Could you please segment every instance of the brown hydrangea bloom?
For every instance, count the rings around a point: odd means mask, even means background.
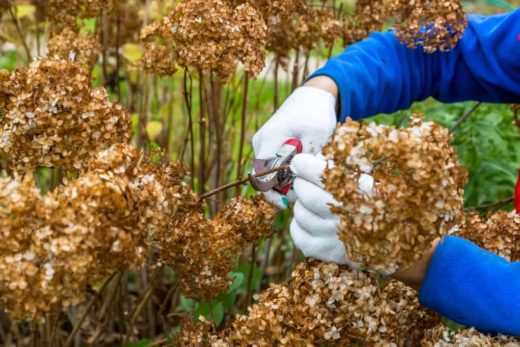
[[[50,38],[48,44],[49,56],[59,59],[75,61],[92,69],[96,63],[101,50],[101,46],[95,36],[89,34],[82,36],[69,27],[65,27],[62,31]]]
[[[229,282],[226,276],[231,269],[231,261],[246,245],[272,233],[271,223],[274,217],[274,210],[260,197],[248,200],[238,198],[225,207],[214,220],[206,220],[200,211],[200,203],[188,186],[181,182],[187,172],[182,165],[160,158],[160,153],[146,154],[128,144],[121,143],[99,152],[88,165],[89,171],[44,196],[40,195],[30,175],[23,180],[0,179],[0,232],[4,239],[0,252],[0,299],[12,317],[29,319],[41,317],[44,313],[57,312],[82,300],[85,287],[101,280],[115,271],[144,264],[152,248],[158,248],[161,260],[171,265],[176,271],[180,288],[190,296],[208,298],[227,287]]]
[[[122,105],[110,102],[105,88],[90,88],[90,73],[79,64],[63,60],[48,59],[32,62],[30,66],[11,73],[0,71],[0,112],[5,114],[0,120],[0,154],[6,157],[10,169],[19,172],[26,172],[40,166],[57,167],[69,170],[80,170],[85,169],[92,154],[108,147],[115,142],[128,142],[131,136],[129,116]]]
[[[208,333],[208,326],[191,327],[192,331],[189,335],[193,336],[198,332],[201,340],[211,341],[211,345],[256,346],[282,345],[287,346],[310,346],[325,344],[331,346],[361,345],[378,346],[394,344],[399,346],[416,345],[422,339],[424,329],[431,328],[440,323],[440,317],[420,307],[414,291],[396,282],[392,282],[383,288],[379,287],[376,279],[367,274],[341,267],[337,265],[312,261],[297,266],[288,282],[284,284],[274,284],[257,297],[258,303],[250,307],[248,315],[238,315],[230,326],[219,334],[220,340]]]
[[[265,54],[266,28],[264,21],[255,8],[246,3],[239,5],[235,7],[223,0],[210,1],[196,0],[189,0],[178,4],[169,16],[164,18],[162,22],[143,28],[141,35],[143,39],[158,39],[173,53],[167,53],[162,46],[148,45],[146,49],[151,50],[161,49],[159,53],[144,53],[148,60],[155,59],[160,66],[165,66],[169,63],[159,59],[176,57],[176,61],[179,65],[203,71],[214,71],[224,79],[230,78],[235,71],[238,62],[242,63],[251,77],[257,76],[264,67]],[[145,68],[152,65],[147,62],[141,65]]]
[[[345,25],[341,20],[337,19],[332,11],[328,9],[313,9],[312,7],[292,5],[296,9],[287,15],[283,20],[278,19],[275,24],[269,26],[269,39],[267,45],[267,49],[280,57],[287,57],[293,49],[297,49],[302,48],[308,51],[314,49],[321,41],[328,46],[333,44],[344,36]],[[264,20],[269,21],[269,19]]]
[[[185,319],[181,322],[180,327],[181,331],[175,336],[175,341],[174,346],[191,347],[202,347],[206,346],[217,347],[229,347],[230,345],[219,338],[216,334],[212,333],[215,327],[202,316],[198,317],[200,322],[196,323],[191,319]]]
[[[336,18],[333,12],[327,9],[319,9],[319,10],[308,8],[301,16],[292,22],[295,30],[295,42],[297,46],[293,48],[301,47],[307,50],[310,50],[315,47],[321,41],[328,45],[333,45],[336,41],[344,36],[344,23]]]
[[[384,23],[394,12],[397,6],[401,2],[398,0],[389,1],[373,0],[357,0],[354,15],[349,22],[346,30],[344,39],[347,44],[351,44],[359,41],[367,37],[370,33],[382,30]]]
[[[461,38],[466,29],[468,21],[460,1],[430,0],[401,0],[402,2],[400,13],[402,21],[398,20],[395,26],[397,36],[401,42],[412,48],[421,47],[427,52],[443,51],[447,51],[455,47],[457,43]]]
[[[466,222],[462,225],[457,235],[467,239],[475,243],[479,246],[489,251],[497,254],[511,261],[520,261],[520,216],[514,211],[509,212],[503,211],[499,211],[489,216],[488,220],[483,220],[476,214],[471,215],[466,218]]]
[[[127,0],[125,1],[115,1],[112,8],[108,8],[108,13],[110,16],[110,20],[112,24],[112,28],[109,28],[107,42],[109,46],[114,47],[118,46],[120,47],[124,44],[130,42],[139,42],[140,31],[143,24],[143,20],[138,12],[142,10],[142,2],[139,0]]]
[[[307,28],[304,18],[310,10],[305,1],[306,0],[288,0],[284,1],[276,0],[251,0],[247,2],[256,8],[261,14],[267,27],[267,42],[266,44],[267,50],[283,57],[287,56],[291,50],[299,47],[297,32],[299,25],[303,26],[302,33]],[[236,1],[235,2],[244,3],[247,1]]]
[[[177,207],[164,198],[173,196],[179,190],[181,178],[185,172],[181,165],[168,163],[156,164],[138,150],[126,144],[119,144],[99,153],[90,165],[91,171],[68,183],[45,196],[40,195],[29,175],[23,181],[6,179],[1,181],[0,206],[0,231],[5,240],[0,251],[0,298],[13,318],[37,318],[48,312],[57,312],[80,301],[87,286],[96,283],[116,270],[123,270],[133,265],[142,265],[149,253],[154,235],[163,234]]]
[[[177,283],[183,294],[189,297],[209,299],[213,298],[228,287],[232,283],[227,276],[231,270],[232,260],[250,243],[257,242],[273,233],[272,223],[275,215],[274,210],[262,197],[258,196],[251,199],[236,198],[223,207],[220,213],[211,220],[206,220],[200,211],[189,211],[185,214],[179,213],[177,218],[173,220],[167,235],[161,237],[160,248],[160,259],[173,268],[177,277]]]
[[[405,129],[373,124],[366,125],[348,120],[345,125],[338,127],[334,136],[324,150],[324,155],[335,163],[335,167],[328,169],[324,176],[325,186],[342,205],[330,208],[341,218],[339,238],[344,242],[348,256],[352,261],[384,273],[392,273],[401,267],[407,267],[415,263],[435,238],[446,234],[450,228],[460,223],[463,218],[463,188],[467,179],[467,172],[460,166],[455,150],[450,145],[450,136],[447,130],[431,122],[423,122],[415,116],[410,127]],[[376,183],[371,187],[363,188],[360,183],[360,175],[371,175]]]
[[[269,28],[278,25],[282,22],[293,16],[293,14],[307,8],[306,0],[236,0],[232,0],[229,2],[242,4],[248,2],[257,9],[261,14]]]
[[[514,347],[520,345],[520,339],[503,335],[500,335],[493,337],[479,332],[474,329],[465,329],[458,331],[451,330],[442,324],[441,324],[436,327],[426,331],[421,346],[426,347],[456,347],[460,346],[483,347]]]
[[[108,13],[113,10],[115,0],[49,0],[45,13],[47,14],[49,21],[53,23],[55,30],[59,31],[64,27],[76,27],[78,17],[79,18],[88,18],[95,17],[101,14],[102,10]]]
[[[363,0],[357,2],[355,14],[346,36],[346,41],[352,43],[362,39],[372,32],[381,30],[385,21],[391,18],[395,19],[394,29],[399,40],[411,48],[422,47],[426,52],[445,51],[453,48],[461,38],[467,26],[467,20],[460,0],[449,1],[439,0],[395,0],[387,1],[379,0],[373,1]]]
[[[178,70],[175,63],[176,59],[176,53],[169,47],[153,42],[144,42],[144,49],[142,57],[136,62],[129,67],[132,69],[141,69],[149,73],[161,76],[168,76],[173,74]]]

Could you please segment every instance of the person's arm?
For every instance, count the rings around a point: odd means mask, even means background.
[[[389,113],[408,108],[413,102],[432,97],[444,102],[452,102],[472,100],[487,102],[514,103],[520,102],[520,8],[511,13],[487,17],[483,16],[471,15],[468,27],[457,47],[448,52],[425,53],[420,49],[410,49],[400,43],[393,32],[375,33],[368,38],[347,48],[342,54],[329,60],[326,65],[310,76],[307,83],[315,83],[314,78],[320,76],[328,77],[334,81],[339,91],[340,109],[339,120],[343,122],[348,117],[356,120],[382,113]],[[322,80],[323,89],[333,92]]]
[[[449,235],[433,249],[427,253],[412,269],[398,272],[394,277],[412,286],[420,289],[420,302],[425,306],[458,323],[489,333],[502,333],[511,335],[520,336],[520,263],[510,262],[492,253],[485,251],[469,241]]]

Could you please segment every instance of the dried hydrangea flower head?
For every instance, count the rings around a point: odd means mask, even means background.
[[[69,27],[66,27],[57,34],[51,36],[48,43],[49,56],[58,59],[68,60],[80,63],[80,64],[88,67],[92,70],[98,59],[98,57],[101,51],[101,46],[94,35],[89,34],[85,35],[81,35]]]
[[[101,153],[91,165],[91,169],[111,170],[131,179],[129,195],[133,197],[134,215],[140,216],[135,226],[147,236],[147,243],[158,249],[160,262],[172,267],[176,274],[177,284],[183,294],[193,298],[212,298],[219,292],[225,290],[231,283],[227,276],[232,269],[232,259],[250,243],[257,242],[273,233],[272,223],[275,215],[274,209],[260,196],[249,199],[239,197],[232,200],[211,220],[207,219],[201,211],[200,202],[188,186],[181,183],[186,171],[180,163],[171,163],[167,160],[160,163],[152,163],[147,155],[143,157],[137,149],[127,145],[117,145]]]
[[[90,171],[42,197],[29,177],[22,181],[7,179],[0,181],[2,192],[0,196],[0,228],[6,247],[0,248],[0,296],[4,305],[15,318],[37,318],[48,312],[57,312],[83,299],[84,288],[117,270],[124,270],[130,266],[143,265],[158,234],[163,236],[177,210],[178,196],[185,171],[181,164],[167,162],[155,163],[150,156],[127,144],[118,144],[98,153],[89,165]]]
[[[256,77],[264,67],[266,34],[266,26],[260,14],[250,5],[246,3],[234,6],[223,0],[210,1],[196,0],[188,0],[178,4],[169,16],[164,18],[162,22],[152,24],[142,30],[141,37],[146,40],[159,39],[159,44],[145,46],[147,50],[160,50],[156,52],[144,52],[145,61],[140,65],[145,68],[153,66],[154,61],[164,68],[157,72],[168,72],[164,67],[174,62],[163,60],[175,58],[176,63],[182,66],[202,71],[214,71],[225,80],[230,78],[236,70],[238,62],[242,63],[245,69],[251,77]],[[161,46],[166,45],[166,49]]]
[[[232,200],[222,208],[221,212],[211,220],[205,219],[203,214],[198,211],[188,211],[184,214],[180,213],[172,221],[168,234],[163,237],[159,247],[161,260],[172,267],[176,274],[179,287],[184,295],[194,298],[202,299],[212,299],[231,284],[227,274],[232,270],[232,260],[245,248],[247,244],[257,242],[273,233],[272,223],[275,215],[274,210],[262,197],[258,196],[251,199],[246,199],[239,197]]]
[[[457,0],[418,0],[397,0],[385,1],[379,0],[373,1],[363,0],[357,2],[355,14],[347,32],[346,41],[352,43],[367,37],[371,32],[382,30],[385,21],[391,18],[395,18],[394,29],[399,40],[411,48],[421,47],[425,52],[446,51],[452,49],[462,37],[468,22],[462,7],[461,1]]]
[[[365,273],[355,271],[332,264],[312,261],[306,264],[298,264],[288,282],[284,284],[271,284],[270,288],[260,294],[257,303],[250,307],[247,315],[238,315],[228,328],[221,332],[218,339],[208,333],[208,326],[191,327],[192,331],[186,333],[191,336],[199,334],[199,340],[211,341],[212,345],[252,346],[270,346],[274,345],[293,346],[311,346],[323,344],[332,346],[361,345],[390,345],[391,341],[397,345],[416,345],[423,337],[422,332],[439,324],[440,317],[420,307],[414,291],[396,282],[391,283],[383,288],[379,287],[375,278]]]
[[[300,47],[306,50],[311,50],[317,46],[321,41],[328,46],[332,45],[339,39],[344,37],[344,24],[341,20],[337,19],[333,11],[329,9],[319,9],[307,8],[300,18],[299,16],[293,23],[295,30],[295,37],[296,49]]]
[[[31,176],[25,178],[13,180],[6,178],[0,179],[0,231],[3,241],[0,250],[0,293],[4,309],[14,318],[22,316],[32,316],[37,310],[37,306],[43,302],[33,298],[32,288],[35,284],[34,278],[41,271],[35,263],[36,255],[33,250],[33,236],[40,231],[45,217],[43,205],[43,199],[35,186]]]
[[[269,33],[268,37],[267,48],[269,51],[274,53],[279,57],[287,57],[293,49],[297,49],[301,48],[307,51],[311,50],[317,46],[322,42],[328,46],[332,45],[339,39],[344,37],[345,24],[337,18],[331,9],[315,9],[302,3],[292,3],[293,11],[286,13],[283,19],[276,16],[265,14],[264,20],[268,22],[270,21],[276,23],[268,26]]]
[[[500,335],[492,337],[479,332],[472,328],[455,331],[451,330],[443,324],[441,324],[434,328],[427,330],[423,339],[421,342],[421,346],[428,347],[456,347],[460,346],[483,347],[515,347],[520,345],[520,339],[499,334]]]
[[[92,154],[108,147],[115,142],[128,142],[131,136],[129,116],[122,105],[111,102],[104,88],[91,89],[89,72],[79,64],[64,60],[46,59],[34,61],[28,68],[20,69],[12,73],[0,71],[0,110],[4,115],[0,120],[0,154],[6,157],[9,168],[17,172],[25,172],[41,166],[56,167],[68,170],[80,170],[85,169]]]
[[[370,269],[389,274],[401,267],[407,267],[415,263],[424,251],[430,247],[433,240],[445,234],[463,220],[463,188],[467,179],[467,172],[460,166],[455,150],[450,145],[450,136],[447,130],[431,122],[422,122],[420,118],[414,117],[409,128],[399,129],[389,126],[372,124],[366,125],[348,120],[345,125],[338,127],[334,136],[324,150],[324,155],[336,165],[324,173],[325,186],[341,204],[330,209],[340,216],[341,230],[338,235],[345,245],[347,254],[352,261],[366,266]],[[366,175],[371,176],[373,181],[368,188],[361,184]]]
[[[354,14],[348,24],[344,39],[347,44],[351,44],[360,41],[369,36],[370,33],[383,30],[384,22],[395,12],[395,7],[399,4],[399,0],[386,1],[376,0],[357,0]]]
[[[467,217],[465,222],[461,227],[457,235],[473,242],[479,246],[489,251],[499,255],[511,261],[520,261],[520,216],[514,211],[509,212],[503,211],[499,211],[489,216],[488,220],[480,218],[476,213]]]
[[[112,11],[117,0],[49,0],[48,5],[45,11],[49,20],[53,25],[54,31],[59,31],[64,27],[76,27],[78,18],[88,18],[95,17],[101,14],[102,10],[108,13]]]
[[[396,34],[400,41],[412,48],[421,47],[425,52],[446,51],[454,48],[465,32],[468,22],[460,1],[454,0],[422,0],[418,1],[412,0],[401,0],[400,16],[395,26]]]

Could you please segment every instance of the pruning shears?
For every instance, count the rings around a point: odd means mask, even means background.
[[[254,159],[253,166],[253,173],[249,173],[249,181],[254,189],[261,192],[266,192],[270,190],[274,190],[279,192],[283,195],[287,195],[287,194],[291,188],[295,178],[294,174],[288,167],[296,154],[302,153],[303,145],[298,139],[288,139],[277,152],[275,157],[267,159]],[[255,175],[282,167],[286,167],[287,168],[265,175]]]

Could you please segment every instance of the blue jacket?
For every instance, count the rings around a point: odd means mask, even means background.
[[[501,103],[520,103],[520,8],[512,13],[488,17],[471,15],[469,26],[458,46],[450,52],[425,53],[419,49],[409,49],[400,44],[392,32],[374,33],[367,39],[349,47],[340,55],[328,61],[325,66],[311,76],[325,75],[335,80],[339,88],[340,100],[340,122],[347,118],[358,119],[409,108],[413,102],[432,97],[444,102],[453,102],[470,100]],[[438,248],[432,260],[420,293],[421,303],[457,322],[488,332],[498,332],[520,336],[520,263],[511,263],[479,248],[470,242],[454,237],[448,237]]]

